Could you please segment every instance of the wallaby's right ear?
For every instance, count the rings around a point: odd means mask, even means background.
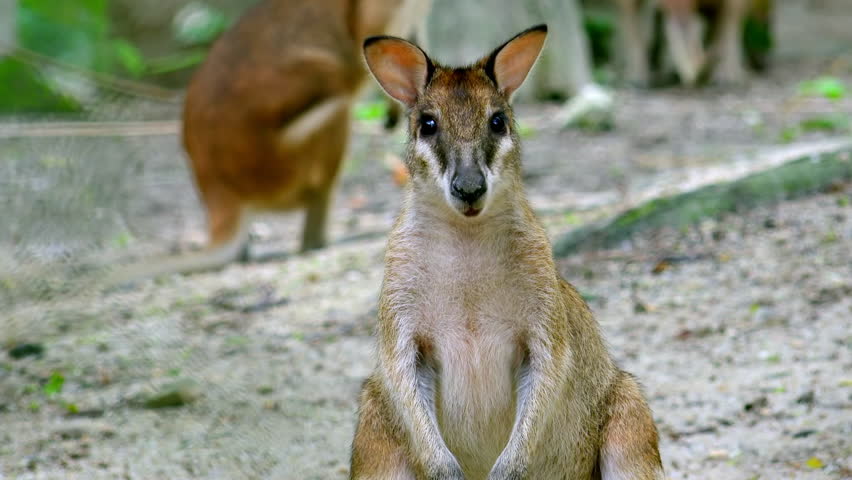
[[[395,37],[380,36],[367,38],[364,43],[364,53],[367,64],[370,70],[384,90],[392,97],[409,107],[413,106],[428,82],[434,68],[431,62],[424,52],[417,46],[405,40]]]

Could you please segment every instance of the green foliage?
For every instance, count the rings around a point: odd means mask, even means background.
[[[364,102],[356,105],[354,111],[354,115],[358,120],[371,121],[383,119],[387,115],[388,105],[386,101],[379,100],[379,101]]]
[[[48,379],[43,388],[43,392],[46,397],[51,397],[61,393],[64,385],[65,379],[63,375],[58,372],[54,372]]]
[[[796,125],[787,127],[782,130],[780,134],[780,140],[785,143],[789,143],[795,140],[805,133],[818,131],[830,133],[835,133],[852,132],[852,118],[844,114],[824,114],[809,117],[802,120]]]
[[[584,13],[584,29],[588,39],[591,56],[594,65],[599,66],[607,64],[612,60],[614,48],[613,44],[615,37],[615,20],[610,12],[590,9]]]
[[[849,116],[841,114],[826,114],[813,116],[805,119],[800,122],[800,128],[804,131],[814,131],[837,132],[848,131],[852,127],[852,123]]]
[[[168,73],[181,70],[195,66],[201,63],[205,58],[207,53],[206,49],[200,48],[195,48],[161,57],[149,59],[145,68],[146,75],[155,75]]]
[[[19,37],[18,42],[22,46],[65,63],[107,72],[114,59],[106,45],[109,32],[106,0],[82,0],[61,2],[46,0],[19,0],[17,17]]]
[[[138,77],[145,73],[147,66],[139,50],[129,42],[113,35],[108,14],[108,0],[86,0],[64,1],[42,0],[18,0],[16,18],[17,44],[24,49],[30,50],[63,64],[85,70]],[[0,113],[65,112],[79,111],[81,107],[80,99],[73,98],[63,85],[57,82],[52,70],[47,73],[10,55],[6,58],[0,58],[0,85],[14,88],[4,88],[0,95]]]
[[[115,53],[118,60],[124,69],[132,75],[137,77],[145,73],[146,68],[145,61],[140,51],[133,45],[127,41],[123,40],[116,40],[114,43]]]
[[[843,99],[846,95],[846,87],[840,80],[835,77],[828,76],[825,76],[801,83],[799,87],[799,94],[805,96],[818,97],[822,97],[834,100]]]
[[[750,64],[761,70],[766,68],[767,58],[773,47],[773,42],[772,33],[770,28],[771,22],[767,23],[765,20],[752,17],[747,18],[744,27],[743,42],[746,54],[749,60]]]
[[[80,106],[76,100],[52,89],[40,73],[32,67],[13,58],[0,58],[0,85],[4,86],[0,94],[0,112],[18,113],[23,112],[71,112],[79,110]]]

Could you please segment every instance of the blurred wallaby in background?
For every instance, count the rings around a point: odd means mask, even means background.
[[[580,124],[595,127],[610,124],[613,107],[613,95],[594,79],[589,40],[584,29],[583,11],[579,0],[534,0],[518,2],[507,2],[496,0],[460,3],[449,0],[435,0],[433,18],[429,23],[430,50],[452,63],[463,64],[475,60],[477,55],[502,41],[506,31],[519,30],[531,24],[545,22],[550,26],[551,37],[540,58],[538,68],[531,75],[530,81],[518,94],[521,100],[562,98],[567,100],[557,118],[564,125]],[[454,15],[445,15],[445,11],[452,11]]]
[[[306,2],[295,0],[265,0],[252,8],[227,32],[219,38],[202,66],[196,72],[187,91],[183,120],[183,139],[198,190],[207,212],[209,248],[204,252],[132,267],[118,274],[117,282],[172,272],[189,272],[219,267],[247,253],[248,228],[253,211],[306,209],[302,250],[316,249],[326,245],[326,222],[332,191],[347,147],[351,120],[350,108],[367,77],[360,51],[361,42],[368,36],[383,34],[407,35],[416,23],[424,18],[430,4],[421,0],[321,0]]]
[[[661,34],[664,39],[662,48],[668,56],[681,82],[689,87],[709,76],[718,83],[737,84],[747,79],[747,63],[757,71],[767,68],[770,42],[773,0],[658,0],[650,2],[642,0],[617,0],[620,12],[620,28],[628,82],[646,87],[652,80],[654,72],[652,66],[655,34]],[[662,32],[654,30],[661,25]]]

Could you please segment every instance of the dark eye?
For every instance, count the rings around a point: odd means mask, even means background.
[[[423,136],[429,136],[434,135],[437,131],[437,123],[435,118],[430,115],[423,115],[420,119],[420,134]]]
[[[507,130],[506,121],[505,115],[501,111],[493,115],[489,121],[489,125],[492,132],[496,134],[505,134]]]

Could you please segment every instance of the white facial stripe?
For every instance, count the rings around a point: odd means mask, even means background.
[[[507,135],[504,135],[499,142],[498,149],[495,155],[495,160],[500,161],[504,159],[509,153],[512,149],[514,145],[511,137]]]
[[[423,141],[418,139],[415,144],[415,151],[417,155],[427,160],[431,165],[437,165],[438,161],[437,157],[432,149],[431,145]]]

